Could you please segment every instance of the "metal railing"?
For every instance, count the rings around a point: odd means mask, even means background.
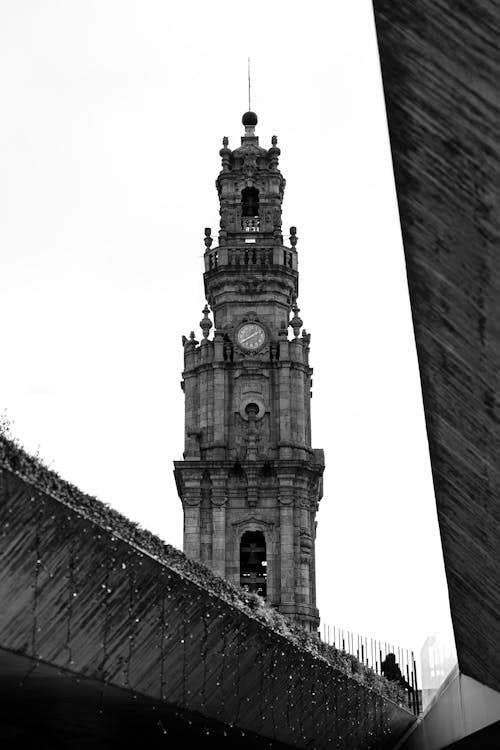
[[[420,714],[422,707],[421,692],[418,687],[417,672],[417,667],[413,652],[390,643],[362,636],[340,628],[323,625],[323,633],[319,636],[324,642],[344,652],[356,657],[365,666],[371,668],[374,672],[398,683],[403,687],[407,695],[408,707],[415,715]]]

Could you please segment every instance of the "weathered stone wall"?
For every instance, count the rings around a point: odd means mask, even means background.
[[[216,334],[214,338],[202,340],[201,345],[193,339],[185,339],[184,346],[183,388],[185,396],[185,458],[197,460],[245,460],[248,452],[248,419],[244,409],[248,403],[255,402],[260,406],[255,425],[255,456],[269,459],[292,458],[307,460],[311,455],[310,402],[312,370],[309,365],[309,338],[305,336],[289,340],[286,330],[278,337],[277,331],[270,328],[268,342],[251,360]]]
[[[317,626],[317,612],[314,573],[315,520],[320,490],[318,478],[323,469],[322,454],[312,456],[311,464],[292,460],[285,462],[266,461],[261,458],[253,462],[243,460],[238,463],[239,473],[235,475],[233,461],[190,461],[176,462],[176,477],[184,509],[184,551],[194,560],[199,560],[207,565],[216,573],[236,585],[240,584],[240,542],[245,531],[261,531],[265,536],[267,568],[267,601],[285,613],[313,619]]]
[[[185,446],[184,461],[174,462],[177,486],[184,510],[184,552],[195,560],[200,560],[218,574],[236,584],[240,582],[240,541],[245,530],[260,531],[265,535],[267,558],[267,600],[288,614],[293,614],[310,629],[316,630],[319,623],[316,601],[314,566],[315,517],[321,494],[321,477],[324,466],[323,453],[311,450],[310,407],[312,370],[309,366],[309,339],[307,335],[289,340],[287,328],[279,328],[271,313],[276,312],[275,302],[263,301],[258,302],[269,312],[269,320],[263,312],[260,322],[266,327],[266,344],[250,356],[236,345],[233,319],[229,341],[216,331],[213,338],[204,337],[200,344],[194,338],[184,339]],[[249,274],[268,290],[265,269],[242,267],[238,284]],[[259,409],[252,421],[245,410],[251,402]],[[239,322],[246,304],[239,300]]]

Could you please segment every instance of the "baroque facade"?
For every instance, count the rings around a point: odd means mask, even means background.
[[[184,342],[185,443],[184,460],[175,462],[175,479],[184,510],[184,553],[210,567],[215,573],[258,594],[308,630],[316,630],[319,624],[315,587],[315,517],[322,494],[323,451],[311,449],[311,368],[309,364],[310,339],[298,314],[297,234],[291,226],[288,247],[283,242],[281,215],[285,181],[278,167],[280,153],[275,136],[269,149],[262,148],[255,133],[257,115],[249,111],[242,117],[245,130],[239,147],[230,151],[226,137],[221,150],[222,168],[216,182],[220,203],[220,226],[218,247],[214,247],[210,229],[205,229],[204,280],[207,303],[200,324],[202,332],[201,344],[192,333]]]

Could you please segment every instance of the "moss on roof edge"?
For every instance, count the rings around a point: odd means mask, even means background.
[[[16,441],[0,433],[0,468],[9,471],[27,483],[65,505],[142,552],[151,555],[156,561],[169,567],[181,576],[219,598],[227,604],[259,622],[290,642],[294,646],[305,650],[315,658],[321,658],[347,676],[407,710],[406,695],[400,686],[375,673],[371,668],[364,665],[355,657],[321,641],[316,635],[308,633],[281,614],[255,594],[245,592],[215,574],[204,565],[189,558],[182,552],[96,498],[85,493],[45,465],[43,461],[24,450]]]

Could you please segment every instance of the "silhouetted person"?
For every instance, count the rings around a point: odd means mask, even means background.
[[[404,679],[396,659],[395,654],[390,652],[387,655],[381,666],[382,674],[388,679],[399,683],[406,689],[410,689],[409,683]]]

